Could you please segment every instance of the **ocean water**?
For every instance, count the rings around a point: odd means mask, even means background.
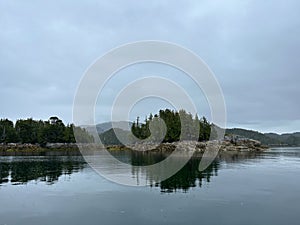
[[[120,185],[107,180],[96,173],[84,160],[81,156],[6,156],[0,157],[0,225],[42,225],[46,224],[67,225],[121,224],[125,225],[144,224],[231,224],[245,225],[264,224],[281,224],[300,224],[300,148],[274,148],[264,153],[222,154],[204,171],[198,172],[199,157],[192,158],[187,165],[171,178],[162,182],[149,181],[150,186],[142,187],[132,187]],[[115,152],[116,157],[128,162],[136,164],[159,160],[160,156],[150,155],[139,156],[122,152]],[[135,176],[139,183],[139,176],[147,171],[133,171],[127,176]]]

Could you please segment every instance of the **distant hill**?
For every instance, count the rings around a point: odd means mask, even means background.
[[[264,134],[257,131],[243,129],[241,128],[234,128],[230,129],[226,129],[226,133],[227,135],[230,134],[242,136],[247,138],[257,140],[261,142],[262,144],[266,145],[275,144],[279,144],[279,142],[272,138],[267,136]]]
[[[132,122],[126,121],[119,121],[115,122],[107,122],[101,123],[96,125],[97,132],[100,134],[101,134],[109,130],[114,127],[117,128],[119,128],[126,131],[130,131],[132,124]],[[90,131],[92,127],[93,126],[81,126],[84,128],[88,131]]]
[[[297,133],[287,133],[279,135],[280,134],[272,133],[265,133],[265,137],[266,136],[273,139],[274,140],[275,140],[280,143],[279,144],[283,145],[294,146],[300,146],[300,132],[295,132]]]
[[[116,135],[117,132],[119,138],[120,136],[121,138],[121,140],[126,140],[124,144],[128,144],[130,143],[130,139],[129,136],[131,133],[131,131],[125,130],[118,128],[112,128],[100,134],[99,135],[100,138],[102,143],[105,145],[122,145],[122,144],[119,140]]]
[[[243,129],[241,128],[234,128],[230,129],[226,129],[226,134],[232,134],[237,135],[256,140],[260,141],[262,144],[272,146],[300,146],[300,132],[292,133],[279,134],[273,133],[261,133],[256,131]]]

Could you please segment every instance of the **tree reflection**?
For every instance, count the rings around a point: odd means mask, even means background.
[[[208,182],[210,182],[212,176],[217,176],[217,172],[219,168],[220,164],[217,160],[212,163],[206,170],[200,172],[198,169],[201,158],[197,157],[196,158],[192,158],[181,170],[174,175],[168,179],[160,183],[160,187],[162,192],[173,192],[179,190],[181,190],[185,192],[189,190],[189,189],[197,186],[201,187],[203,183],[203,181]]]
[[[260,154],[252,152],[247,152],[243,153],[239,152],[228,152],[226,153],[220,153],[210,166],[203,171],[198,171],[199,164],[201,160],[202,154],[194,155],[184,167],[179,171],[171,177],[163,181],[159,182],[155,180],[156,176],[146,169],[138,169],[132,170],[132,174],[137,177],[137,180],[139,180],[139,174],[143,173],[147,175],[148,184],[152,187],[160,187],[161,192],[167,192],[167,193],[179,191],[187,192],[191,188],[197,187],[201,187],[205,182],[207,183],[211,182],[211,178],[214,176],[218,176],[218,171],[223,163],[236,163],[256,158],[259,158]],[[131,161],[133,165],[148,165],[156,163],[166,158],[166,155],[159,153],[151,153],[131,152]]]
[[[4,157],[0,158],[0,185],[5,183],[18,184],[25,184],[31,181],[44,182],[47,184],[52,184],[59,180],[62,175],[68,175],[83,170],[87,165],[83,158],[80,156],[45,156],[40,157]],[[145,179],[148,184],[153,187],[159,187],[162,192],[172,192],[181,191],[186,192],[191,188],[202,187],[203,184],[211,182],[213,176],[218,176],[218,171],[225,165],[260,158],[262,154],[256,153],[241,153],[228,152],[226,153],[220,153],[210,166],[203,171],[199,171],[198,168],[202,155],[194,155],[186,165],[179,171],[171,177],[161,182],[158,179],[157,174],[146,167],[132,167],[131,173],[137,180],[137,184]],[[113,155],[120,160],[131,165],[140,166],[152,165],[165,159],[170,153],[154,152],[149,151],[144,152],[130,151],[113,151]],[[180,157],[178,158],[174,158],[174,163],[179,163]]]
[[[50,158],[33,158],[29,160],[25,158],[16,160],[0,162],[0,184],[11,182],[13,184],[24,184],[31,181],[39,181],[44,182],[48,184],[53,184],[58,180],[60,176],[65,175],[69,175],[73,173],[81,170],[85,167],[85,163],[82,158],[76,157],[52,157]]]

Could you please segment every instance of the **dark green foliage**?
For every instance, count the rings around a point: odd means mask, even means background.
[[[0,119],[0,143],[27,143],[44,145],[47,143],[75,143],[74,130],[79,134],[80,141],[85,142],[91,142],[93,139],[85,130],[74,126],[73,124],[65,126],[63,122],[57,117],[50,117],[49,121],[35,120],[31,119],[33,118],[25,119],[21,119],[17,120],[15,126],[14,126],[13,122],[7,119]]]
[[[199,141],[204,141],[209,140],[211,133],[211,125],[204,116],[200,121],[200,128],[199,137]]]
[[[74,131],[75,127],[73,124],[69,124],[65,127],[64,132],[64,139],[66,143],[75,143],[76,141],[75,139],[73,129]],[[86,133],[85,130],[84,132]]]
[[[20,142],[25,143],[40,143],[42,139],[42,132],[44,128],[44,122],[42,121],[36,121],[31,118],[24,120],[17,120],[15,127],[15,129],[16,131]]]
[[[168,109],[165,110],[160,110],[159,113],[158,117],[164,121],[166,125],[167,129],[166,136],[165,134],[164,142],[172,142],[180,140],[181,128],[180,116],[178,112],[172,111]]]
[[[151,135],[149,127],[150,122],[156,119],[162,119],[166,126],[166,132],[165,136],[163,140],[165,142],[172,142],[182,140],[191,140],[206,141],[210,139],[211,126],[204,116],[200,121],[197,115],[193,118],[192,114],[188,113],[184,110],[180,110],[179,112],[168,109],[164,110],[160,110],[158,115],[154,115],[154,118],[151,113],[149,117],[150,118],[146,118],[145,123],[140,124],[138,117],[136,122],[133,122],[131,130],[136,137],[140,139],[145,139]],[[161,129],[158,127],[157,129],[153,128],[153,132],[161,132]]]
[[[1,119],[0,122],[0,143],[9,143],[13,142],[18,139],[16,132],[15,128],[14,130],[14,126],[13,122],[7,119]]]
[[[65,130],[65,126],[61,121],[51,122],[51,119],[50,122],[45,122],[44,128],[42,131],[42,139],[44,143],[62,143],[66,142],[64,135]]]

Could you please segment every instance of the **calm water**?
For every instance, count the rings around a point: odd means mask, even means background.
[[[300,224],[300,148],[277,148],[262,154],[222,155],[206,170],[201,173],[197,170],[200,158],[194,158],[179,172],[169,179],[161,183],[149,182],[153,186],[143,187],[128,187],[112,183],[97,175],[80,156],[0,157],[0,225],[8,225],[19,224],[23,225],[66,224],[74,225],[93,224],[121,224],[125,225],[146,224],[238,224],[264,224]],[[116,152],[118,158],[137,164],[145,164],[161,159],[160,155],[144,156],[120,153]],[[131,176],[136,176],[138,182],[138,172],[132,171]]]

